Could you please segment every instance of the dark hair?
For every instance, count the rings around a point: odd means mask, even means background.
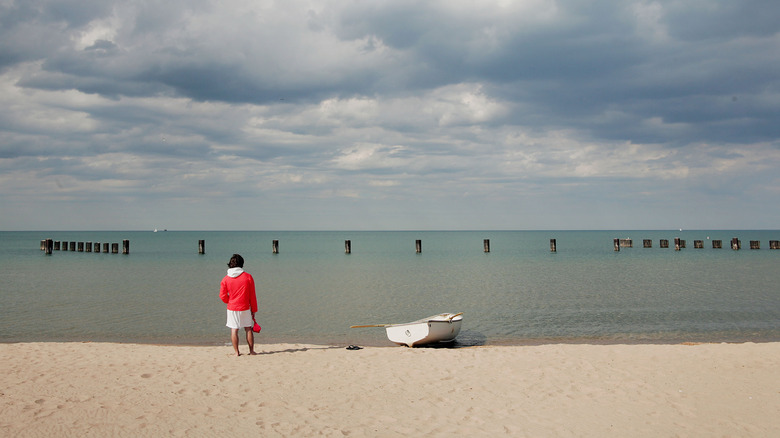
[[[226,265],[230,268],[241,267],[243,267],[244,263],[244,260],[241,255],[237,254],[233,254],[228,264]]]

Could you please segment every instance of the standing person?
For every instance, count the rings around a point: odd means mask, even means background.
[[[238,345],[239,341],[239,329],[244,327],[250,355],[255,355],[254,346],[254,337],[252,329],[255,314],[258,309],[254,279],[249,273],[243,270],[244,260],[239,254],[233,254],[228,264],[227,274],[222,280],[220,286],[220,299],[227,304],[227,327],[231,328],[231,339],[236,355],[240,356]]]

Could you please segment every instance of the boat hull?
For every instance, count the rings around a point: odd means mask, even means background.
[[[398,324],[393,324],[385,327],[388,339],[392,342],[410,347],[438,342],[453,342],[460,332],[462,321],[462,314],[456,314],[446,313],[444,314],[436,315],[413,322]]]

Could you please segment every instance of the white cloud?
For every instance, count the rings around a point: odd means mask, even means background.
[[[402,167],[409,164],[410,160],[400,157],[405,150],[402,146],[387,146],[371,144],[357,144],[348,148],[342,149],[337,157],[333,161],[336,167],[349,170],[372,169],[394,168],[398,170]]]

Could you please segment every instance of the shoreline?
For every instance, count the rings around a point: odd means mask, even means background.
[[[267,436],[407,436],[411,435],[530,436],[780,436],[780,383],[776,377],[780,359],[780,342],[658,344],[552,344],[517,346],[490,345],[456,348],[367,347],[353,352],[343,346],[285,343],[256,343],[257,356],[248,356],[245,342],[240,345],[242,357],[232,356],[232,347],[81,342],[0,343],[0,431],[9,436],[72,435],[222,435],[235,432]]]
[[[460,342],[457,338],[455,342],[418,346],[413,348],[444,349],[459,349],[481,347],[526,347],[552,345],[589,345],[598,346],[621,345],[629,346],[634,345],[695,345],[718,344],[744,344],[748,343],[763,344],[780,343],[780,339],[699,340],[686,338],[664,340],[660,339],[594,338],[576,338],[545,338],[508,340],[502,339],[476,343]],[[190,342],[168,341],[161,339],[145,341],[139,340],[91,339],[18,340],[0,340],[0,345],[9,344],[58,343],[93,343],[131,345],[147,345],[173,347],[212,347],[231,346],[228,332],[223,339],[211,341],[194,341]],[[404,347],[394,344],[385,338],[377,341],[362,342],[358,339],[352,338],[345,340],[327,342],[309,341],[301,339],[289,339],[277,338],[265,340],[262,334],[255,334],[255,341],[256,345],[300,344],[327,347],[333,347],[355,345],[376,348],[393,348]],[[240,344],[246,346],[245,339],[242,334],[240,338]]]

